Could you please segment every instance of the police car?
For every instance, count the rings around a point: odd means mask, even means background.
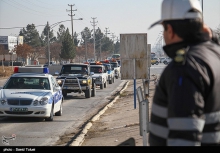
[[[49,73],[49,69],[46,67],[14,67],[14,72],[1,89],[0,92],[0,116],[15,117],[34,117],[43,118],[47,121],[53,121],[54,113],[57,117],[62,115],[62,109],[63,97],[61,87],[57,83],[56,79]]]

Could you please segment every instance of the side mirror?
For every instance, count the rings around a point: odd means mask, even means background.
[[[90,72],[90,75],[94,75],[94,72]]]

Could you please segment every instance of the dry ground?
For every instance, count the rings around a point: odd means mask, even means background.
[[[0,79],[8,78],[9,77],[12,75],[14,70],[13,67],[9,66],[0,66]]]
[[[101,115],[99,120],[95,121],[92,126],[88,131],[85,136],[85,139],[81,146],[117,146],[126,140],[130,138],[134,138],[135,142],[135,146],[143,146],[143,141],[142,136],[140,136],[139,112],[139,104],[137,100],[137,107],[138,108],[134,109],[134,94],[133,87],[134,89],[133,81],[130,81],[130,82],[126,90],[121,94],[119,99],[115,102],[113,106],[107,109],[105,113]],[[151,110],[151,104],[155,89],[155,82],[151,81],[149,90],[150,94],[148,98],[149,102],[149,110]],[[137,80],[137,87],[142,86],[142,82],[141,80]]]

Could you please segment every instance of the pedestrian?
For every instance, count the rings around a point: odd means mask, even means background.
[[[220,46],[215,33],[203,23],[203,15],[200,2],[197,0],[163,0],[162,5],[161,20],[152,25],[150,28],[157,24],[161,24],[164,30],[163,33],[165,44],[163,47],[164,52],[172,59],[161,75],[154,94],[150,118],[149,141],[150,146],[192,146],[215,145],[220,145],[220,78]]]

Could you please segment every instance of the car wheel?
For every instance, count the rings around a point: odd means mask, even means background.
[[[104,88],[107,88],[107,80],[104,84]]]
[[[100,84],[100,89],[103,89],[103,84]]]
[[[112,77],[110,81],[109,79],[109,84],[112,84]]]
[[[85,96],[86,98],[90,98],[91,96],[91,89],[89,85],[89,89],[85,90]]]
[[[95,97],[96,93],[96,84],[94,83],[91,96],[94,97]]]

